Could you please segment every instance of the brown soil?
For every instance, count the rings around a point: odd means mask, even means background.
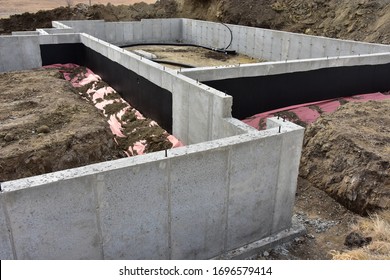
[[[188,46],[165,46],[161,45],[157,46],[150,46],[146,45],[144,46],[137,46],[126,48],[128,50],[143,50],[150,53],[156,55],[158,60],[176,62],[185,64],[190,66],[199,67],[215,66],[230,65],[245,64],[250,63],[256,63],[264,60],[255,59],[244,55],[239,54],[233,55],[221,53],[213,51],[198,47]],[[180,68],[179,66],[175,66],[164,64],[168,67],[175,69]]]
[[[312,125],[307,126],[300,170],[300,175],[308,180],[326,192],[348,208],[360,214],[365,214],[380,209],[386,209],[390,207],[390,176],[389,172],[390,164],[390,100],[384,101],[370,101],[364,104],[350,103],[343,106],[332,115],[324,115]]]
[[[36,13],[24,12],[26,13],[12,15],[8,18],[0,19],[0,34],[9,34],[13,31],[28,31],[35,30],[38,28],[50,28],[52,20],[67,20],[96,19],[103,19],[107,21],[118,21],[139,20],[143,18],[157,18],[175,17],[177,14],[177,5],[175,1],[171,0],[163,0],[157,2],[154,4],[148,4],[144,2],[136,3],[133,5],[121,5],[115,6],[111,4],[103,5],[104,4],[90,6],[85,4],[79,4],[69,7],[63,6],[50,10],[43,10]]]
[[[94,106],[81,98],[69,83],[62,78],[62,74],[55,70],[38,70],[6,73],[0,74],[0,181],[6,181],[85,165],[93,163],[115,159],[125,156],[114,144],[107,122]]]
[[[82,4],[89,5],[90,3],[93,5],[102,4],[106,4],[110,3],[113,5],[127,5],[135,3],[141,1],[137,0],[112,0],[108,1],[104,0],[37,0],[33,1],[21,0],[0,0],[0,18],[5,18],[11,15],[15,14],[19,14],[27,12],[34,13],[40,10],[50,10],[61,6],[65,7],[69,6],[71,7],[81,3]],[[155,0],[142,0],[142,1],[149,4],[157,1]]]
[[[339,252],[349,253],[353,249],[348,244],[348,237],[356,228],[357,221],[369,224],[373,223],[369,217],[363,217],[359,215],[381,210],[384,215],[388,215],[390,205],[389,158],[390,144],[389,133],[390,121],[388,113],[390,108],[390,100],[385,101],[370,101],[366,103],[348,103],[340,107],[335,113],[324,115],[314,123],[306,127],[294,213],[297,219],[304,224],[307,230],[307,234],[289,243],[284,244],[257,256],[258,259],[330,259]],[[373,242],[380,241],[374,238]]]
[[[139,141],[143,141],[146,147],[144,154],[172,148],[172,143],[167,140],[169,134],[158,125],[151,126],[151,119],[137,119],[134,110],[128,110],[121,120],[126,122],[123,133],[126,137],[114,137],[109,128],[106,117],[94,106],[89,95],[87,89],[93,86],[96,90],[108,86],[105,82],[101,81],[78,88],[73,88],[69,82],[63,79],[63,74],[59,71],[64,71],[71,74],[71,78],[83,78],[86,70],[83,66],[71,69],[40,70],[4,73],[0,75],[0,181],[7,181],[91,164],[126,157],[125,151]],[[127,105],[115,102],[104,107],[104,112],[109,116],[118,112]],[[104,99],[120,99],[120,94],[112,93]]]

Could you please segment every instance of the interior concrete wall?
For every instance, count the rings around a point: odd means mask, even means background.
[[[0,246],[2,259],[29,259],[205,259],[212,258],[290,227],[296,182],[300,151],[303,139],[303,128],[288,122],[279,122],[275,119],[270,122],[274,128],[262,132],[252,130],[246,134],[171,150],[166,158],[163,152],[114,161],[2,183],[2,191],[0,195]]]
[[[229,45],[231,38],[230,29],[233,35],[233,39],[230,48],[248,56],[260,58],[271,61],[277,61],[326,57],[337,57],[351,55],[358,55],[390,52],[390,47],[385,45],[343,40],[314,36],[236,25],[225,25],[218,23],[187,19],[144,19],[136,22],[105,22],[100,20],[96,21],[69,21],[53,22],[53,26],[60,29],[72,28],[76,32],[83,32],[110,43],[120,46],[128,45],[157,43],[192,44],[212,48],[224,48]]]
[[[63,29],[72,29],[78,33],[85,33],[107,42],[118,46],[122,46],[138,44],[161,43],[171,44],[180,42],[182,37],[181,19],[142,19],[141,21],[125,22],[105,22],[101,20],[93,21],[68,21],[54,22],[52,23],[53,27]]]
[[[385,45],[335,39],[273,30],[228,24],[233,34],[233,40],[230,49],[235,50],[240,53],[245,54],[251,57],[261,58],[270,61],[277,61],[325,57],[352,55],[358,55],[389,52],[390,46]],[[182,29],[183,41],[187,43],[213,48],[223,48],[228,46],[231,37],[229,29],[225,26],[218,23],[187,19],[183,19]]]
[[[188,69],[183,69],[182,74],[188,77],[199,81],[220,80],[244,77],[252,77],[282,74],[315,70],[325,68],[329,68],[347,66],[372,65],[378,65],[390,63],[390,52],[386,53],[370,54],[367,55],[335,57],[295,60],[249,64],[212,67],[207,67]]]
[[[37,68],[42,66],[42,63],[40,54],[39,41],[38,36],[28,35],[22,36],[0,36],[0,72],[5,72]]]
[[[115,62],[126,67],[141,76],[172,93],[173,101],[173,134],[186,144],[194,144],[217,139],[224,137],[237,135],[237,131],[234,127],[229,130],[222,130],[221,127],[229,128],[229,126],[223,126],[224,118],[231,118],[232,97],[186,77],[179,72],[171,70],[135,54],[103,41],[86,34],[81,34],[80,41],[86,46]]]

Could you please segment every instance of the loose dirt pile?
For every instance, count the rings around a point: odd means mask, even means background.
[[[89,69],[75,64],[55,64],[57,65],[46,66],[46,68],[58,68],[68,82],[69,81],[82,97],[96,107],[106,119],[109,125],[115,141],[119,148],[129,156],[140,155],[182,146],[182,144],[174,136],[170,135],[153,120],[145,117],[120,96],[117,92]]]
[[[14,72],[0,74],[0,181],[7,181],[116,159],[128,156],[134,156],[163,150],[182,145],[177,139],[170,135],[155,122],[143,116],[122,99],[118,93],[86,68],[75,65],[55,65],[54,69]]]
[[[27,0],[1,0],[0,11],[0,18],[5,18],[11,15],[16,14],[21,14],[25,12],[37,12],[41,10],[49,10],[54,9],[58,7],[65,6],[65,7],[70,6],[70,7],[81,3],[82,4],[106,4],[110,3],[114,5],[129,5],[137,2],[141,2],[140,0],[77,0],[33,0],[35,1]],[[153,3],[157,0],[142,0],[142,2],[148,3]]]
[[[144,18],[169,18],[177,16],[177,3],[173,0],[164,0],[151,4],[147,4],[143,2],[132,5],[123,5],[115,6],[111,4],[103,5],[94,5],[90,6],[85,4],[79,4],[69,7],[61,7],[51,10],[43,11],[39,11],[36,13],[26,13],[14,15],[11,15],[10,18],[0,19],[0,34],[9,34],[13,31],[28,31],[35,30],[38,28],[50,28],[52,20],[84,20],[89,19],[94,20],[99,19],[103,19],[107,21],[119,21],[140,20]]]
[[[389,172],[390,164],[390,100],[372,101],[361,104],[348,103],[331,115],[324,115],[315,123],[307,127],[305,134],[304,146],[300,170],[300,175],[325,191],[348,208],[360,214],[365,214],[380,209],[386,209],[390,207],[390,176]]]
[[[46,173],[124,157],[126,155],[117,149],[106,121],[92,105],[82,99],[68,82],[63,79],[61,74],[56,70],[40,70],[36,71],[25,71],[0,74],[0,181],[6,181]]]

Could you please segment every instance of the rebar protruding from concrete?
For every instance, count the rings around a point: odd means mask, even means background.
[[[165,155],[166,159],[168,157],[168,153],[166,148],[165,150]]]
[[[281,126],[279,126],[279,130],[278,133],[281,133]]]

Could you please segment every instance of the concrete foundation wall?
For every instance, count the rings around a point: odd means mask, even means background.
[[[172,115],[173,121],[172,130],[174,135],[187,144],[194,144],[236,135],[237,130],[233,128],[227,131],[222,129],[225,118],[231,117],[232,97],[186,77],[179,72],[171,70],[153,62],[132,53],[83,33],[80,40],[86,47],[90,48],[113,61],[127,68],[157,85],[171,92],[173,101]]]
[[[69,21],[53,22],[53,26],[61,29],[72,28],[75,32],[86,33],[112,44],[120,46],[139,44],[164,43],[171,44],[191,44],[218,49],[223,49],[230,45],[230,49],[246,55],[271,61],[278,61],[327,57],[337,57],[351,55],[358,55],[390,52],[390,47],[385,45],[334,39],[258,28],[234,25],[225,25],[218,23],[187,19],[144,19],[137,22],[115,22],[93,21]],[[55,34],[55,30],[48,32]]]
[[[303,135],[303,129],[291,123],[274,119],[269,122],[272,129],[260,132],[252,131],[242,135],[172,150],[168,152],[168,157],[162,152],[104,163],[3,183],[0,195],[0,253],[2,258],[29,259],[205,259],[217,256],[290,227],[296,182]],[[280,124],[282,133],[278,133]]]
[[[213,67],[207,67],[188,69],[183,69],[182,74],[192,79],[201,81],[220,80],[244,77],[252,77],[282,74],[315,70],[327,68],[368,65],[378,65],[390,63],[390,52],[386,53],[382,53],[357,56],[332,57],[326,58],[308,59],[287,61],[258,63],[254,64],[236,65]]]
[[[88,34],[106,42],[119,46],[123,46],[137,44],[162,43],[172,44],[173,43],[180,43],[182,36],[181,19],[142,19],[141,21],[127,22],[105,22],[100,20],[96,21],[69,21],[53,22],[53,27],[64,28],[72,28],[75,32]]]
[[[30,69],[37,68],[42,66],[38,36],[25,35],[23,36],[0,36],[0,72],[5,72]]]
[[[378,44],[374,44],[336,39],[314,36],[250,27],[234,25],[228,24],[233,34],[233,40],[230,49],[235,50],[240,53],[253,57],[260,58],[271,61],[275,61],[301,59],[325,57],[368,54],[390,52],[390,46]],[[217,23],[187,19],[183,19],[183,42],[213,48],[225,48],[229,44],[231,37],[229,29],[224,25]]]

